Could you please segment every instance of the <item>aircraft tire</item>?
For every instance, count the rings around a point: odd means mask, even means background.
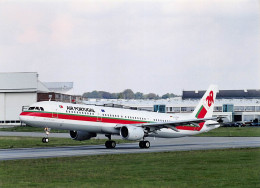
[[[43,143],[48,143],[49,141],[49,139],[45,137],[43,137],[42,140]]]
[[[140,148],[144,148],[144,141],[140,141],[139,144],[139,146]]]
[[[144,148],[149,148],[150,146],[150,142],[148,141],[144,141]]]
[[[111,149],[116,147],[116,142],[114,141],[109,140],[105,142],[105,144],[106,148]]]
[[[105,144],[106,148],[110,148],[109,145],[110,145],[109,142],[111,141],[106,141]]]
[[[140,141],[139,143],[139,147],[142,148],[149,148],[150,146],[150,142],[148,141]]]
[[[111,141],[111,148],[115,148],[116,146],[116,142],[115,141]]]

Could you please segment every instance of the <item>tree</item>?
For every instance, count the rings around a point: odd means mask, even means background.
[[[124,99],[124,97],[123,93],[119,93],[117,99]]]
[[[134,93],[131,89],[128,89],[124,90],[122,94],[123,94],[125,100],[126,99],[134,99],[135,97]]]
[[[172,93],[169,93],[165,94],[161,97],[153,93],[145,94],[138,92],[134,93],[131,89],[127,89],[120,93],[111,93],[104,91],[95,91],[97,90],[90,92],[85,92],[83,95],[84,98],[88,98],[105,99],[161,99],[159,98],[165,99],[170,98],[178,96]]]
[[[168,94],[164,94],[162,97],[162,99],[173,98],[173,97],[177,97],[178,96],[172,93],[166,93]]]
[[[149,100],[154,99],[158,99],[159,97],[159,96],[153,93],[148,93],[150,94],[146,94],[144,98],[147,99],[151,99]]]
[[[165,99],[170,98],[170,94],[168,92],[166,95],[165,93],[162,97],[162,99]]]
[[[112,99],[112,94],[108,92],[102,91],[101,95],[102,93],[101,97],[102,95],[102,98],[107,99]]]
[[[135,99],[143,99],[144,95],[142,94],[144,93],[138,92],[136,93],[135,94]]]

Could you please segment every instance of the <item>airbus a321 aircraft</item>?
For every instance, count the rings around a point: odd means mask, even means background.
[[[106,135],[109,139],[105,144],[106,148],[115,148],[116,142],[110,139],[112,135],[120,135],[123,139],[135,141],[139,141],[139,148],[150,148],[150,142],[144,139],[147,137],[157,137],[170,138],[188,136],[205,132],[219,127],[220,125],[217,121],[219,117],[212,117],[217,90],[217,86],[211,85],[204,95],[195,109],[190,115],[160,113],[116,108],[90,105],[85,105],[48,101],[42,102],[38,102],[30,106],[28,110],[21,113],[20,116],[21,121],[30,126],[41,127],[45,128],[47,137],[43,137],[42,141],[46,143],[49,141],[48,136],[49,130],[52,128],[69,130],[72,139],[80,141],[96,137],[97,133]]]

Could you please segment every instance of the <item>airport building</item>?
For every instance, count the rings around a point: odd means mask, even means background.
[[[71,82],[42,83],[42,82],[38,80],[38,74],[35,72],[17,72],[13,73],[0,73],[0,125],[20,125],[19,115],[23,110],[27,108],[32,104],[39,101],[46,101],[50,100],[54,101],[71,102],[76,102],[82,99],[80,98],[82,97],[73,95],[70,93],[73,88],[73,83]]]
[[[17,73],[0,73],[0,125],[20,125],[19,114],[25,109],[32,104],[39,101],[46,101],[50,100],[55,101],[75,103],[81,103],[98,105],[102,105],[140,110],[153,111],[161,113],[180,113],[187,114],[192,112],[205,92],[206,91],[183,91],[182,97],[179,97],[162,100],[132,100],[112,99],[108,100],[102,99],[91,99],[85,100],[79,95],[73,95],[73,82],[46,82],[42,83],[38,78],[38,74],[35,72],[19,72]],[[214,112],[213,116],[227,116],[227,121],[234,122],[253,122],[251,121],[259,122],[260,118],[260,90],[220,90],[217,95],[217,98],[215,102]]]

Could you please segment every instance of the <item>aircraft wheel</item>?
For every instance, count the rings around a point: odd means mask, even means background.
[[[48,143],[49,141],[49,139],[47,137],[45,140],[45,143]]]
[[[43,144],[44,143],[48,143],[49,141],[49,139],[45,137],[43,138],[42,139]]]
[[[149,148],[150,146],[150,142],[148,141],[144,141],[144,148]]]
[[[111,141],[111,148],[115,148],[116,146],[116,142],[115,141]]]
[[[106,148],[110,148],[109,145],[110,145],[109,142],[111,141],[106,141],[105,144]]]
[[[150,142],[148,141],[140,141],[139,143],[139,147],[142,148],[149,148],[150,146]]]
[[[115,148],[116,146],[116,142],[114,141],[109,140],[105,142],[105,144],[106,148],[111,149],[111,148]]]
[[[144,144],[142,143],[145,141],[140,141],[139,143],[139,147],[142,148],[144,148]]]

